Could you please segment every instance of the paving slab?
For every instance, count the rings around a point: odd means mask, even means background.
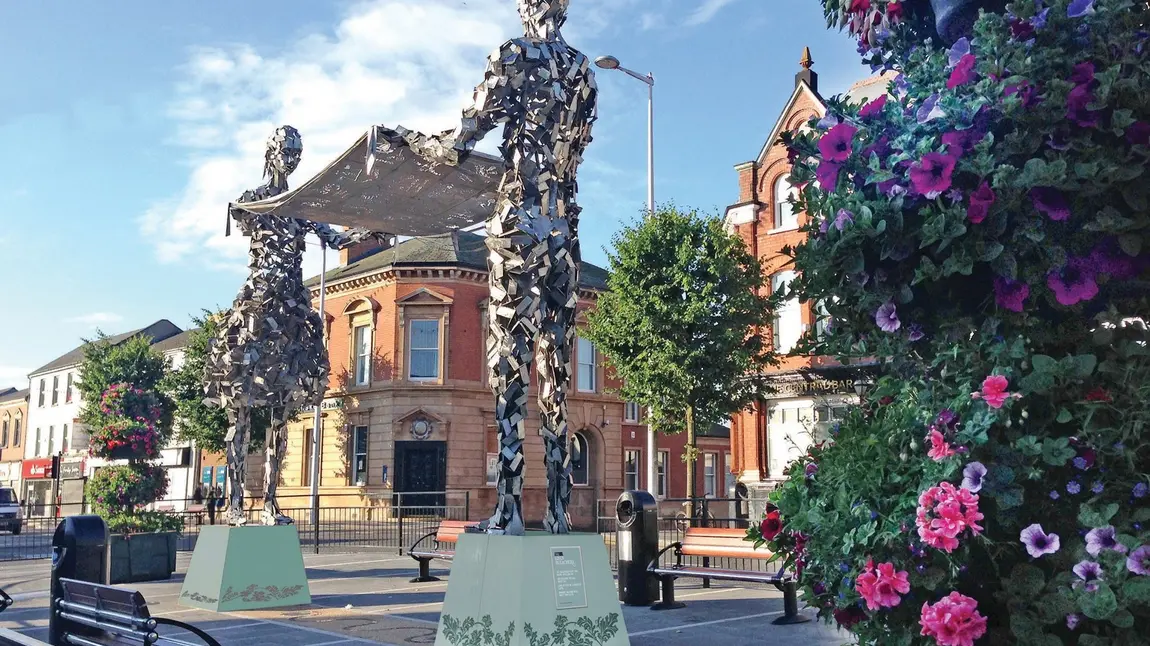
[[[148,601],[152,614],[184,621],[205,630],[224,646],[353,646],[357,644],[433,644],[448,577],[446,568],[432,571],[441,581],[412,584],[416,566],[409,557],[379,552],[364,554],[304,555],[313,602],[307,606],[223,614],[180,606],[177,602],[190,555],[181,554],[172,580],[135,585]],[[850,635],[815,621],[797,625],[775,626],[771,622],[783,614],[782,594],[772,587],[717,584],[705,589],[699,581],[683,580],[677,587],[677,598],[686,603],[686,608],[665,611],[623,606],[624,618],[632,646],[729,646],[785,644],[828,646],[850,643]],[[0,563],[0,586],[13,596],[17,604],[0,615],[0,627],[17,630],[37,639],[46,640],[49,563],[44,560]],[[165,641],[176,646],[199,646],[202,642],[192,633],[169,628],[160,631]]]

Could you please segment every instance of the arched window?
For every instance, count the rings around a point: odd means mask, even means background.
[[[0,421],[0,448],[4,448],[8,446],[9,436],[10,417],[8,413],[5,413],[2,421]]]
[[[22,415],[18,412],[15,417],[12,440],[12,444],[13,448],[21,446]]]
[[[774,191],[774,210],[775,220],[774,225],[776,229],[789,229],[798,227],[797,214],[794,210],[794,206],[787,200],[797,193],[787,180],[786,174],[776,179]]]
[[[581,431],[571,435],[569,454],[573,484],[578,485],[588,485],[591,459],[590,448],[587,438]]]
[[[773,338],[775,350],[781,353],[789,353],[799,340],[803,334],[801,307],[797,297],[790,297],[776,310],[773,328]],[[788,284],[796,278],[796,272],[788,270],[774,274],[771,280],[773,293],[788,288]]]

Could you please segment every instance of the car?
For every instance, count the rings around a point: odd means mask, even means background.
[[[23,521],[23,512],[15,490],[9,487],[0,487],[0,530],[6,530],[15,535],[21,534]]]

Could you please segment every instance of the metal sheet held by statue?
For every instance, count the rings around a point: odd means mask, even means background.
[[[368,131],[326,168],[296,189],[263,201],[232,205],[246,210],[351,227],[358,227],[405,236],[427,236],[482,223],[490,216],[495,205],[497,188],[504,168],[502,159],[472,152],[457,166],[434,163],[417,156],[393,130],[380,126]],[[374,161],[370,174],[365,169],[369,137],[375,142]]]

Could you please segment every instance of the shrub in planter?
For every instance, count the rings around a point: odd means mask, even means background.
[[[888,96],[860,106],[834,101],[809,133],[784,136],[795,163],[791,182],[803,186],[798,205],[811,215],[808,241],[792,251],[800,275],[794,286],[804,299],[822,303],[831,317],[830,334],[806,349],[842,357],[877,357],[885,370],[863,406],[842,421],[830,443],[815,449],[787,469],[791,479],[773,495],[780,516],[748,533],[803,571],[804,595],[821,613],[871,644],[1148,644],[1139,625],[1150,619],[1150,444],[1141,435],[1150,417],[1150,337],[1142,320],[1150,310],[1145,239],[1150,223],[1150,68],[1145,63],[1150,7],[1125,0],[1031,0],[1009,4],[1004,14],[983,14],[967,36],[942,49],[906,24],[875,32],[869,60],[900,71]],[[827,0],[828,16],[838,16],[839,2]]]

